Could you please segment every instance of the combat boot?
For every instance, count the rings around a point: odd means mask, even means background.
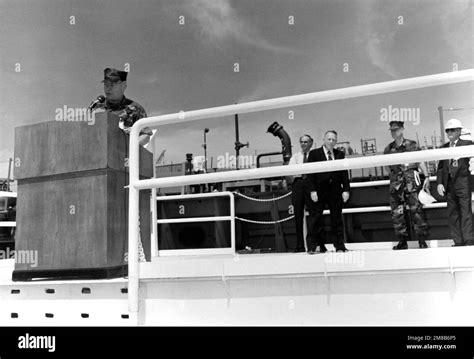
[[[399,242],[395,247],[394,245],[393,250],[401,250],[408,249],[408,246],[406,237],[398,237],[400,238]]]
[[[428,248],[428,246],[426,242],[426,236],[424,235],[420,235],[419,238],[419,248],[425,249],[423,248]]]

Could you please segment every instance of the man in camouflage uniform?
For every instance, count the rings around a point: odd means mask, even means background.
[[[414,229],[417,234],[420,248],[427,248],[426,239],[428,227],[424,217],[422,206],[418,198],[418,191],[423,187],[427,188],[429,185],[429,175],[425,164],[423,163],[410,163],[394,165],[389,166],[390,174],[390,199],[391,213],[395,231],[399,243],[392,248],[395,250],[408,249],[407,241],[408,237],[407,228],[405,220],[405,204],[407,204],[411,215],[411,219],[414,223]],[[391,135],[394,140],[384,149],[384,154],[400,153],[420,150],[416,142],[403,137],[404,125],[402,121],[390,121],[390,127]],[[418,173],[420,167],[425,176],[425,181],[423,185],[421,184]]]
[[[104,71],[104,90],[106,98],[105,102],[98,105],[95,109],[103,109],[106,111],[117,115],[124,120],[124,131],[129,133],[130,129],[129,128],[138,120],[147,116],[145,109],[141,105],[134,101],[125,97],[124,93],[127,86],[127,72],[118,70],[113,68],[106,68]],[[140,132],[139,141],[140,145],[145,145],[149,142],[152,132],[149,128],[145,128]]]
[[[130,131],[130,127],[139,119],[147,117],[146,111],[141,105],[134,101],[125,97],[124,93],[127,86],[127,72],[118,70],[113,68],[106,68],[104,71],[104,80],[102,81],[104,85],[105,101],[99,104],[95,107],[95,110],[102,109],[118,116],[122,125],[121,127],[127,135]],[[139,141],[140,145],[144,146],[149,142],[152,132],[149,128],[145,128],[140,132]],[[141,239],[139,239],[139,262],[145,262],[146,260]]]

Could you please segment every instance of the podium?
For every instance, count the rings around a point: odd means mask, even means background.
[[[128,229],[128,188],[128,156],[129,136],[118,128],[118,117],[108,113],[96,113],[94,121],[52,121],[15,128],[15,177],[17,181],[17,228],[15,241],[16,255],[15,268],[12,279],[16,281],[36,279],[92,279],[121,277],[127,275]],[[150,191],[140,191],[140,234],[147,260],[150,254]],[[140,178],[149,178],[153,176],[152,153],[140,147]]]

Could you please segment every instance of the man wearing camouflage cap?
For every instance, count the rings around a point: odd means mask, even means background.
[[[418,173],[419,167],[425,176],[425,180],[423,186],[426,189],[429,185],[429,176],[425,163],[410,163],[394,165],[389,166],[390,174],[390,198],[391,214],[396,235],[399,242],[393,249],[396,250],[407,249],[408,234],[405,219],[405,204],[408,205],[415,231],[418,237],[420,248],[427,248],[426,240],[428,227],[424,215],[421,204],[418,198],[418,192],[421,188],[421,184]],[[392,137],[395,140],[389,144],[384,150],[384,154],[400,153],[421,150],[415,141],[403,138],[404,123],[401,121],[391,121],[389,124]]]
[[[145,109],[141,105],[134,101],[125,97],[124,93],[127,86],[127,72],[118,70],[113,68],[106,68],[104,71],[104,78],[103,82],[106,101],[96,107],[96,109],[103,109],[120,117],[127,118],[127,126],[125,126],[125,131],[138,120],[147,116]],[[140,145],[145,145],[149,142],[152,132],[149,128],[145,128],[140,132],[139,141]]]

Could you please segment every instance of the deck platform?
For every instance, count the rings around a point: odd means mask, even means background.
[[[391,242],[347,244],[350,251],[345,253],[328,252],[324,254],[309,255],[305,253],[279,253],[168,257],[153,258],[151,262],[140,263],[140,311],[137,319],[128,316],[126,279],[87,281],[46,281],[12,282],[13,260],[0,260],[0,322],[4,325],[192,325],[285,325],[363,325],[468,326],[474,324],[474,247],[450,247],[451,240],[429,242],[429,249],[417,249],[417,243],[410,243],[410,250],[393,252]]]

